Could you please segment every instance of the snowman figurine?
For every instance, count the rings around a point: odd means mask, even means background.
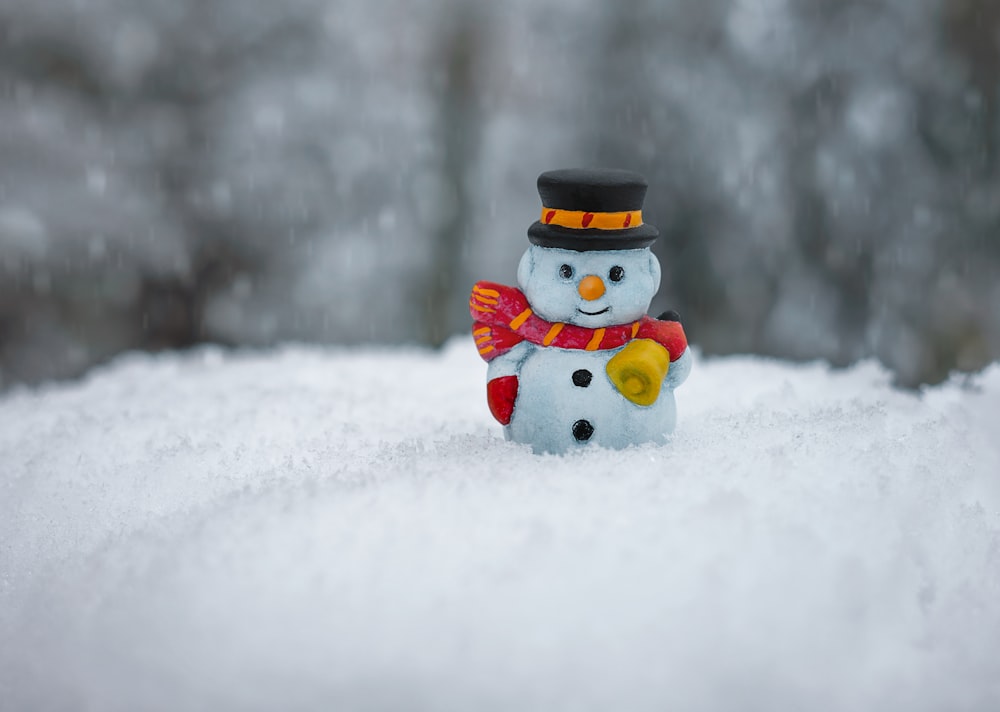
[[[490,282],[477,282],[470,298],[474,340],[481,356],[488,363],[487,402],[508,440],[530,445],[535,452],[565,453],[591,444],[615,449],[646,442],[662,443],[673,430],[677,416],[673,390],[687,378],[691,365],[685,334],[676,314],[669,311],[656,320],[645,315],[662,279],[660,264],[650,248],[659,231],[642,220],[641,208],[648,184],[640,175],[623,170],[569,170],[546,171],[537,179],[542,205],[541,218],[527,230],[531,245],[520,260],[516,278],[520,289]]]

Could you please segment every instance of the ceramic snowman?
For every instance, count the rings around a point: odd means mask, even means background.
[[[649,247],[658,236],[656,228],[642,221],[641,208],[648,184],[640,175],[618,170],[560,170],[543,173],[537,181],[542,203],[541,218],[527,230],[531,245],[520,260],[516,278],[520,289],[488,282],[476,283],[470,301],[474,338],[480,355],[488,362],[487,399],[492,415],[503,425],[506,439],[531,445],[535,452],[562,453],[594,444],[615,449],[646,442],[663,442],[674,428],[677,415],[673,390],[687,378],[691,366],[685,334],[675,313],[669,312],[654,320],[645,314],[662,278],[659,262]]]

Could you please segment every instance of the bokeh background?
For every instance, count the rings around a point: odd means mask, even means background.
[[[998,0],[425,0],[0,0],[0,386],[74,376],[124,350],[182,348],[204,342],[258,346],[282,342],[438,344],[467,328],[466,292],[478,277],[510,282],[539,205],[534,179],[545,169],[574,166],[610,166],[638,170],[651,182],[644,214],[663,234],[656,247],[666,278],[652,310],[677,309],[693,342],[706,354],[753,353],[844,364],[875,356],[906,386],[937,382],[954,370],[973,371],[1000,357],[1000,7]]]

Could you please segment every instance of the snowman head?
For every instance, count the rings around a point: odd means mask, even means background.
[[[568,323],[589,328],[598,328],[635,321],[645,314],[660,283],[661,272],[659,262],[649,248],[659,234],[655,227],[643,221],[642,207],[647,188],[646,179],[635,173],[618,170],[563,169],[544,173],[538,177],[538,189],[542,204],[541,218],[529,227],[528,236],[532,245],[522,257],[518,270],[518,283],[536,314],[547,321]]]
[[[567,323],[592,328],[598,328],[635,321],[644,315],[660,285],[661,271],[659,261],[649,248],[615,250],[581,251],[532,245],[521,258],[517,273],[518,283],[535,313],[546,321]]]

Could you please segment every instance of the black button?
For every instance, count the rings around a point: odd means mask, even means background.
[[[578,420],[573,424],[572,431],[575,439],[582,442],[590,439],[594,432],[594,428],[590,422],[586,420]]]
[[[575,371],[572,375],[573,384],[579,387],[587,387],[590,385],[592,378],[592,374],[589,370],[583,369]]]

